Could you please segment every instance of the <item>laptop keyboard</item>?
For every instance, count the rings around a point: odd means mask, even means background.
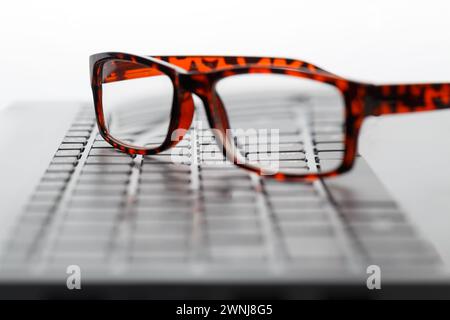
[[[24,211],[18,220],[2,262],[4,271],[23,274],[39,266],[39,275],[65,274],[66,265],[75,264],[94,275],[130,277],[138,275],[159,279],[164,276],[237,277],[254,277],[272,275],[298,277],[313,271],[318,274],[365,274],[368,265],[376,264],[387,270],[434,272],[440,268],[440,259],[432,246],[424,240],[381,186],[362,158],[358,159],[357,166],[353,172],[329,182],[289,183],[263,179],[223,161],[222,165],[217,165],[217,155],[202,151],[217,148],[211,132],[201,121],[194,121],[194,126],[175,148],[180,160],[175,164],[169,151],[157,156],[130,156],[116,151],[99,136],[91,108],[83,108],[73,122]],[[342,154],[342,142],[334,134],[318,133],[315,137],[315,154],[318,162],[338,159]],[[300,146],[292,136],[286,135],[283,147],[289,152]],[[199,114],[195,120],[203,120]]]

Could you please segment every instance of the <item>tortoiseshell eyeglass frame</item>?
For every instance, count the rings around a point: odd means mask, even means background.
[[[226,132],[230,127],[225,107],[215,89],[215,85],[220,79],[239,74],[257,73],[268,74],[272,73],[310,79],[334,86],[341,92],[345,103],[345,118],[344,157],[341,165],[333,171],[324,173],[296,174],[275,173],[266,177],[282,181],[288,180],[313,181],[319,178],[332,177],[348,171],[352,168],[356,155],[358,135],[364,118],[368,116],[425,111],[450,108],[450,83],[378,85],[352,81],[340,77],[314,65],[303,61],[283,58],[230,56],[142,56],[116,52],[107,52],[90,56],[90,71],[95,110],[99,131],[103,138],[115,148],[131,155],[155,155],[176,145],[183,138],[178,132],[185,132],[190,128],[194,112],[193,93],[203,101],[210,126],[220,133],[216,138],[227,158],[238,166],[262,175],[262,169],[239,161],[232,140]],[[173,82],[174,92],[170,123],[166,138],[160,146],[151,149],[139,148],[126,144],[109,135],[105,121],[102,104],[102,84],[111,82],[152,76],[166,74]],[[179,139],[172,139],[175,131]]]

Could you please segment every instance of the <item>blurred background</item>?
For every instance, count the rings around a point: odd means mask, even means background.
[[[139,54],[181,54],[258,55],[293,57],[309,61],[348,78],[379,83],[406,82],[450,82],[450,2],[434,0],[324,1],[276,0],[244,1],[240,0],[214,1],[206,0],[174,1],[100,0],[94,1],[17,0],[3,1],[0,7],[0,45],[1,49],[0,109],[17,100],[70,100],[91,101],[88,67],[89,54],[105,51],[121,51]],[[435,185],[435,181],[450,181],[448,165],[450,154],[450,112],[442,112],[376,118],[365,123],[361,141],[360,150],[388,187],[417,221],[432,221],[423,232],[438,241],[448,237],[450,203],[448,199],[448,186]],[[411,200],[411,194],[424,194]]]
[[[180,1],[99,0],[95,1],[18,0],[2,2],[0,12],[0,45],[2,49],[0,64],[2,75],[0,82],[0,108],[15,100],[40,99],[90,99],[88,68],[88,55],[104,51],[122,51],[139,54],[179,54],[268,55],[292,57],[307,60],[350,78],[375,82],[412,81],[450,81],[450,18],[450,3],[444,0],[440,1],[385,0],[372,2],[355,0],[325,1],[280,0],[276,1],[212,1],[202,0]]]

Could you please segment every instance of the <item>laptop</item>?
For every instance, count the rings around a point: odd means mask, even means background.
[[[88,103],[60,102],[29,102],[16,104],[2,111],[0,117],[1,148],[4,152],[0,160],[1,182],[0,220],[0,298],[155,298],[163,299],[230,298],[380,298],[403,297],[449,297],[446,265],[432,242],[428,240],[387,190],[360,154],[351,173],[335,178],[310,182],[278,182],[240,169],[224,159],[218,162],[214,138],[206,122],[201,106],[197,106],[193,126],[174,150],[182,156],[174,160],[171,150],[156,156],[129,156],[113,149],[98,133],[92,105]],[[326,125],[325,130],[311,133],[308,160],[318,165],[342,156],[342,143]],[[288,154],[302,152],[298,132],[280,134],[279,148]],[[262,105],[245,112],[254,117],[263,114],[262,121],[273,127],[292,120],[288,115],[272,117]],[[81,290],[69,290],[67,284],[71,265],[81,270]],[[381,288],[370,286],[372,272],[379,272]],[[294,158],[287,156],[279,161],[286,166]]]

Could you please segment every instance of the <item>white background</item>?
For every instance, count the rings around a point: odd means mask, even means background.
[[[122,51],[139,54],[191,54],[266,55],[292,57],[307,60],[348,78],[381,83],[450,81],[450,1],[385,0],[381,1],[305,1],[295,0],[259,1],[229,0],[220,2],[211,0],[192,1],[113,1],[33,1],[16,0],[2,2],[0,6],[0,108],[16,100],[80,100],[87,101],[91,99],[88,70],[88,55],[104,51]],[[450,257],[450,111],[407,116],[382,117],[366,122],[361,142],[361,150],[391,191],[428,236],[441,243],[442,255]]]
[[[15,0],[2,2],[0,6],[0,107],[16,99],[90,99],[88,72],[88,55],[104,51],[122,51],[139,54],[221,54],[286,56],[303,59],[327,68],[336,73],[356,79],[380,82],[405,81],[450,81],[450,1],[385,0],[381,1],[303,1],[299,0],[255,1],[231,0],[222,1],[202,0],[127,1],[103,0],[99,1]]]

